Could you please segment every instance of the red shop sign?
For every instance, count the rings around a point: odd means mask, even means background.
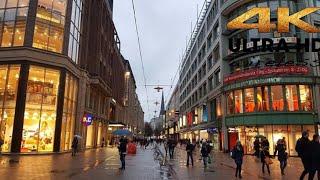
[[[263,76],[273,75],[277,75],[296,74],[301,74],[305,75],[309,73],[309,68],[305,66],[282,66],[278,67],[266,67],[258,69],[253,69],[245,71],[232,74],[224,78],[224,83],[229,83],[234,81],[247,79],[251,78],[255,78]]]
[[[193,113],[192,112],[188,112],[187,115],[187,124],[188,126],[192,126],[193,122]]]

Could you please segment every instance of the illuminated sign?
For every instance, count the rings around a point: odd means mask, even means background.
[[[246,79],[251,78],[255,78],[263,76],[273,75],[277,75],[296,74],[301,74],[305,75],[309,73],[309,68],[305,66],[282,66],[278,67],[266,67],[258,69],[254,69],[236,73],[230,75],[224,78],[224,83],[229,83],[234,81]]]
[[[271,12],[270,8],[262,7],[256,7],[258,8],[253,8],[236,18],[231,21],[226,25],[229,30],[238,29],[257,29],[261,33],[272,32],[275,28],[280,33],[286,33],[290,31],[290,23],[296,26],[302,30],[311,33],[316,33],[320,32],[320,30],[300,19],[306,16],[319,10],[320,8],[316,7],[306,8],[294,14],[290,15],[289,8],[283,7],[279,7],[277,13],[278,19],[277,23],[271,23],[271,17],[270,19]],[[258,14],[258,23],[244,23],[248,20]]]
[[[86,113],[86,115],[85,113],[82,119],[82,121],[83,125],[88,126],[90,126],[92,124],[93,120],[93,118],[91,114]]]

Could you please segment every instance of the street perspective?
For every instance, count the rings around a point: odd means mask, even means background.
[[[320,0],[115,0],[0,0],[0,180],[238,180],[320,180]]]

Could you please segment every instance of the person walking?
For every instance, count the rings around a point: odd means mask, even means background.
[[[125,139],[122,137],[119,142],[120,143],[118,147],[120,158],[121,163],[121,167],[118,169],[122,170],[125,170],[125,159],[127,148],[127,143],[126,139]]]
[[[284,175],[284,171],[287,165],[288,153],[286,151],[286,144],[284,140],[285,139],[279,139],[276,146],[274,154],[275,156],[278,152],[278,159],[280,163],[280,166],[281,174]]]
[[[255,152],[254,154],[258,159],[260,155],[260,142],[258,137],[257,136],[254,142],[254,148]]]
[[[244,151],[240,141],[237,141],[237,142],[232,151],[232,157],[234,160],[236,164],[236,172],[235,177],[238,177],[238,175],[240,179],[242,178],[241,174],[243,161]]]
[[[310,171],[308,180],[313,180],[316,173],[317,173],[318,180],[320,180],[320,143],[319,141],[320,139],[318,134],[315,134],[311,143],[310,143],[311,155],[311,169]]]
[[[165,140],[164,145],[165,153],[166,151],[166,157],[168,153],[168,142],[169,141]]]
[[[270,144],[267,138],[265,137],[263,137],[261,144],[261,149],[265,149],[267,146],[268,151],[269,150]]]
[[[305,130],[302,134],[302,137],[298,139],[295,149],[298,154],[299,158],[300,157],[304,167],[304,171],[302,173],[300,177],[300,180],[303,180],[306,175],[310,172],[311,164],[311,160],[310,145],[311,142],[310,141],[308,138],[309,137],[309,133],[306,131]]]
[[[173,159],[174,154],[175,142],[172,140],[170,140],[168,145],[169,151],[170,160],[171,159]]]
[[[187,166],[189,166],[189,159],[191,159],[191,163],[193,167],[194,166],[193,157],[193,152],[194,148],[193,144],[190,143],[190,141],[188,141],[186,146],[187,156]]]
[[[212,162],[212,157],[211,153],[213,148],[213,144],[211,140],[209,140],[207,144],[208,154],[208,163],[211,164]]]
[[[72,147],[71,145],[72,149],[72,156],[75,156],[77,152],[78,143],[78,139],[75,135],[72,142]]]
[[[101,147],[104,147],[105,141],[104,137],[103,136],[101,143]]]
[[[267,168],[269,176],[270,174],[270,164],[272,164],[271,157],[269,151],[269,147],[265,146],[264,145],[264,149],[262,150],[260,155],[262,164],[262,171],[264,175],[265,171],[265,165]]]
[[[207,144],[204,140],[202,144],[201,150],[200,153],[201,151],[202,161],[203,159],[204,168],[207,168],[208,152]]]

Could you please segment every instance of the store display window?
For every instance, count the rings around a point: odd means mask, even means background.
[[[237,90],[235,91],[234,91],[235,107],[235,114],[243,113],[243,103],[242,90]]]
[[[227,92],[227,114],[233,114],[234,112],[234,101],[233,92],[229,92],[228,94]]]
[[[54,138],[56,118],[57,106],[57,101],[59,84],[60,72],[57,70],[35,66],[31,66],[29,70],[29,74],[27,86],[26,99],[26,106],[24,115],[24,119],[22,137],[21,148],[21,152],[48,152],[53,151]]]
[[[249,88],[244,90],[245,96],[245,112],[254,112],[255,110],[254,92],[254,88]]]
[[[260,87],[257,87],[257,96],[256,94],[257,102],[257,109],[259,112],[268,111],[270,110],[269,105],[269,94],[268,87],[264,86]]]
[[[271,86],[271,95],[272,105],[273,111],[283,111],[284,109],[284,99],[283,95],[282,86],[280,85],[276,85],[278,86]]]
[[[312,111],[313,109],[312,97],[312,93],[311,89],[309,85],[299,85],[299,89],[301,104],[301,110],[304,111]]]
[[[10,152],[11,150],[11,145],[14,119],[17,93],[19,78],[20,70],[20,66],[18,65],[0,65],[0,131],[0,140],[2,140],[4,144],[3,144],[1,148],[1,152]]]
[[[287,85],[285,86],[286,90],[286,98],[288,111],[298,111],[299,109],[298,97],[297,86],[295,85]]]

